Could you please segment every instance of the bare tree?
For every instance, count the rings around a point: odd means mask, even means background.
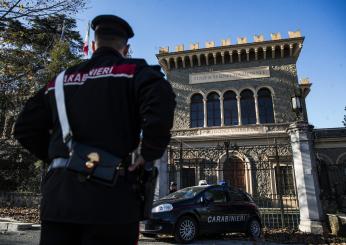
[[[63,13],[67,15],[76,13],[81,10],[85,8],[86,4],[86,0],[0,0],[0,23],[3,22],[23,18],[27,18],[42,17],[49,16],[55,14]]]

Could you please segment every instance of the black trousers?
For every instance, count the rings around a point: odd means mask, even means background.
[[[65,223],[42,221],[41,228],[41,232],[40,245],[137,245],[139,236],[139,223],[124,224],[96,225],[91,225],[77,224]]]

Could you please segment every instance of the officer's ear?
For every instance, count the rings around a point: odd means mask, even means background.
[[[128,44],[124,47],[123,52],[124,57],[130,57],[128,56],[129,54],[130,44]]]

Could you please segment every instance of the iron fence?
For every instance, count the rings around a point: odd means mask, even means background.
[[[279,144],[242,146],[232,145],[226,140],[223,145],[212,146],[186,147],[183,142],[176,146],[171,145],[169,149],[169,160],[168,169],[169,182],[173,181],[177,183],[178,188],[182,188],[190,186],[198,185],[200,180],[206,180],[208,184],[213,184],[222,181],[248,192],[256,202],[260,209],[264,226],[270,228],[287,228],[296,229],[299,221],[299,210],[292,158],[292,152],[290,144]]]

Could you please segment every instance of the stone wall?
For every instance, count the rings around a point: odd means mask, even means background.
[[[41,195],[33,193],[28,193],[8,192],[0,192],[0,207],[21,207],[34,208],[38,208],[40,204],[41,196]]]
[[[270,87],[274,92],[273,99],[275,123],[286,123],[294,121],[294,115],[291,110],[291,97],[294,93],[294,88],[298,82],[295,60],[291,58],[284,58],[286,59],[268,60],[236,63],[220,65],[204,66],[191,68],[171,70],[166,76],[172,85],[177,96],[177,104],[173,129],[188,129],[190,121],[190,97],[195,93],[199,93],[207,94],[212,91],[216,91],[223,92],[230,89],[233,89],[240,92],[245,88],[249,88],[256,90],[262,87]],[[189,73],[208,72],[229,69],[234,69],[256,67],[259,66],[269,66],[270,70],[270,77],[266,78],[241,80],[194,84],[189,84]]]

